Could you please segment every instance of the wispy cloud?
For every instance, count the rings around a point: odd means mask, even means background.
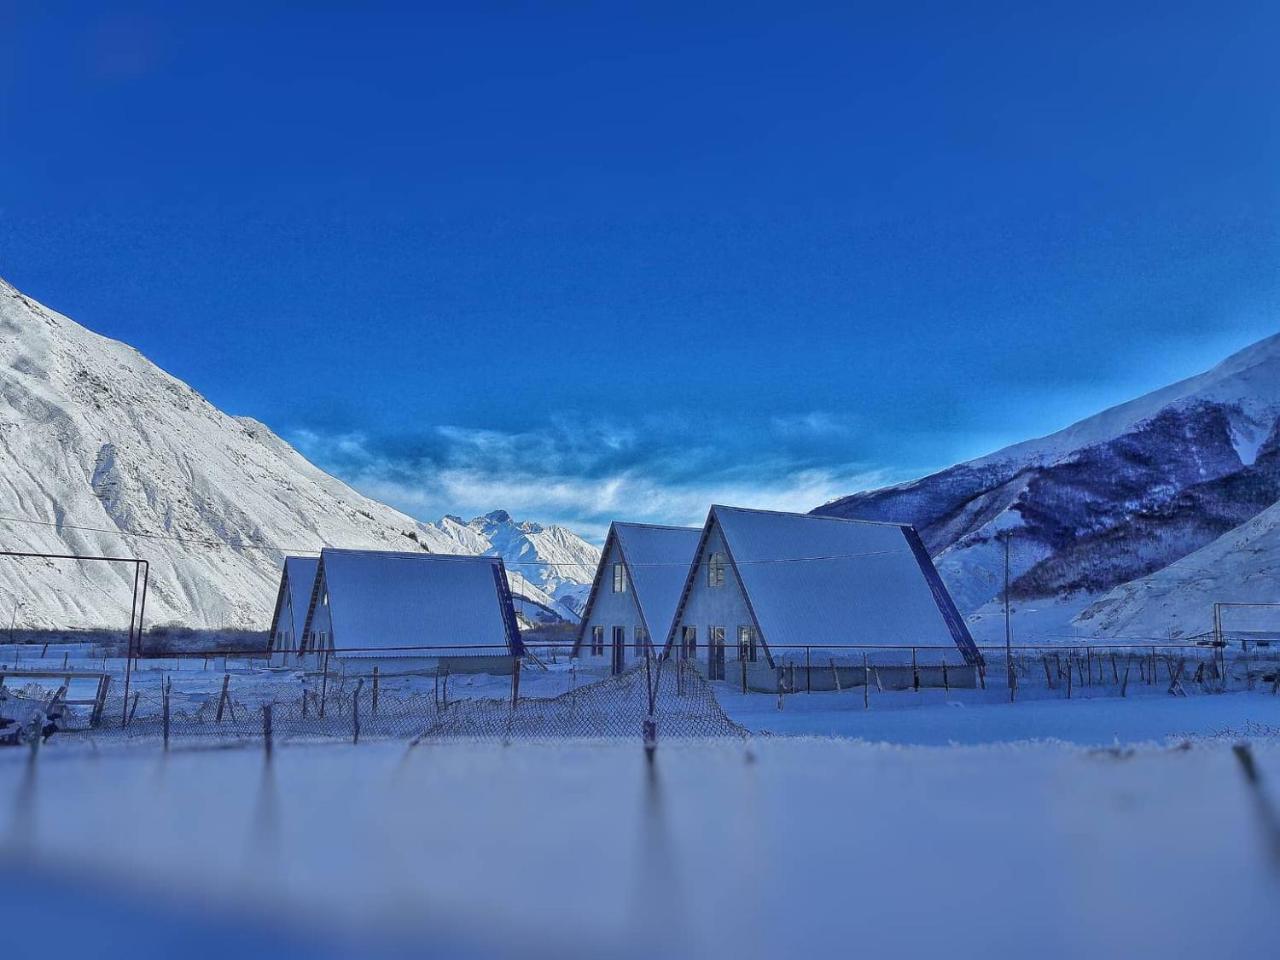
[[[538,428],[512,432],[444,424],[412,437],[376,437],[360,433],[329,434],[313,430],[298,431],[289,438],[307,456],[368,495],[426,520],[450,513],[467,517],[500,507],[520,516],[564,524],[588,536],[600,538],[612,518],[695,525],[701,522],[709,505],[716,502],[803,511],[841,495],[905,478],[847,456],[852,433],[834,414],[818,413],[774,418],[763,424],[716,423],[675,416],[652,416],[628,424],[557,416]]]

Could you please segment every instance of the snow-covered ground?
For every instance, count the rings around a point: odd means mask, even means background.
[[[788,956],[1107,957],[1273,957],[1273,916],[1280,878],[1266,825],[1267,799],[1251,789],[1228,743],[1101,752],[1060,745],[931,748],[765,738],[746,742],[660,745],[651,771],[638,743],[340,745],[279,749],[268,760],[255,749],[163,752],[139,745],[0,754],[0,863],[10,880],[0,908],[10,955],[173,956],[503,956],[784,957]],[[1280,782],[1280,748],[1262,743],[1254,751],[1265,789]]]
[[[913,745],[985,744],[1046,740],[1089,746],[1164,741],[1270,726],[1280,733],[1280,699],[1266,692],[1171,697],[1160,688],[1158,693],[1121,697],[1075,697],[1071,699],[1026,699],[1010,704],[1003,690],[872,693],[870,709],[864,709],[861,689],[840,693],[797,694],[785,698],[783,710],[777,709],[776,698],[724,689],[716,692],[721,705],[732,719],[756,733],[784,736],[824,736]]]
[[[0,912],[10,955],[76,954],[109,957],[657,956],[742,957],[882,955],[915,957],[1272,956],[1269,916],[1280,893],[1280,849],[1273,850],[1280,785],[1280,699],[1261,685],[1252,692],[1176,697],[1135,680],[1126,698],[1025,687],[1013,705],[998,681],[984,690],[870,692],[868,709],[860,689],[777,697],[713,685],[723,709],[754,734],[745,740],[659,741],[655,765],[647,768],[639,739],[554,742],[384,741],[215,749],[178,742],[168,754],[156,742],[56,736],[38,751],[0,750],[0,870],[9,879]],[[303,681],[301,674],[220,658],[144,662],[131,678],[134,689],[155,691],[167,676],[180,702],[214,697],[227,673],[246,697]],[[593,677],[562,659],[522,675],[522,694],[550,697]],[[452,696],[506,696],[510,678],[454,675]],[[1261,786],[1252,788],[1230,746],[1251,738]],[[432,677],[388,678],[388,689],[429,689]]]

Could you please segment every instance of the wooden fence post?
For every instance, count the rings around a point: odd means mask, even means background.
[[[870,678],[867,653],[862,654],[864,673],[864,710],[869,708],[869,690]]]
[[[262,708],[264,747],[265,752],[267,756],[271,755],[273,747],[273,732],[272,703],[265,703]]]
[[[373,669],[372,682],[372,699],[371,710],[374,717],[376,717],[378,713],[380,678],[379,668],[376,664]]]
[[[363,684],[363,678],[360,678],[357,683],[352,702],[353,744],[358,744],[360,731],[359,706],[359,700]]]
[[[779,664],[776,668],[777,706],[779,711],[783,710],[783,696],[784,668]]]
[[[1121,697],[1127,697],[1127,687],[1130,671],[1132,664],[1132,656],[1131,654],[1127,657],[1125,670],[1122,678],[1120,682],[1121,688]]]
[[[322,665],[322,686],[319,713],[319,718],[324,720],[327,702],[328,651],[326,651],[323,658]]]
[[[514,662],[512,678],[511,697],[511,709],[515,710],[518,704],[521,668],[521,660],[517,657]]]
[[[812,693],[811,660],[811,649],[806,645],[806,692]]]
[[[748,692],[747,663],[744,651],[740,643],[739,650],[741,681],[741,691],[744,695]]]
[[[162,710],[163,740],[164,750],[168,751],[169,747],[170,733],[170,712],[171,680],[167,680],[165,686],[162,691]]]
[[[916,648],[912,647],[911,650],[912,666],[913,690],[918,693],[920,689],[920,680],[918,671],[917,656]]]
[[[221,723],[223,718],[224,708],[228,698],[229,674],[224,674],[224,678],[218,702],[216,713],[216,722]]]
[[[945,692],[949,693],[949,677],[945,654],[942,655],[942,675],[944,688]]]
[[[1073,665],[1074,655],[1069,655],[1068,664],[1066,674],[1067,683],[1066,692],[1066,698],[1071,700],[1073,689]]]

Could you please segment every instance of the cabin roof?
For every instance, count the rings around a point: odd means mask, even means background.
[[[521,653],[520,637],[502,560],[496,557],[333,549],[322,551],[320,577],[328,598],[333,644],[340,655],[453,656],[492,656]]]
[[[915,531],[911,526],[713,505],[706,533],[717,523],[764,640],[778,654],[790,646],[834,644],[897,645],[957,645],[969,660],[977,657],[977,648]]]

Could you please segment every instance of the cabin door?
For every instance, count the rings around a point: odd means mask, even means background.
[[[710,627],[708,641],[708,677],[712,680],[723,680],[725,676],[725,632],[724,627]]]
[[[615,626],[613,630],[612,659],[612,674],[619,674],[623,672],[625,665],[625,655],[626,651],[625,640],[625,627]]]

